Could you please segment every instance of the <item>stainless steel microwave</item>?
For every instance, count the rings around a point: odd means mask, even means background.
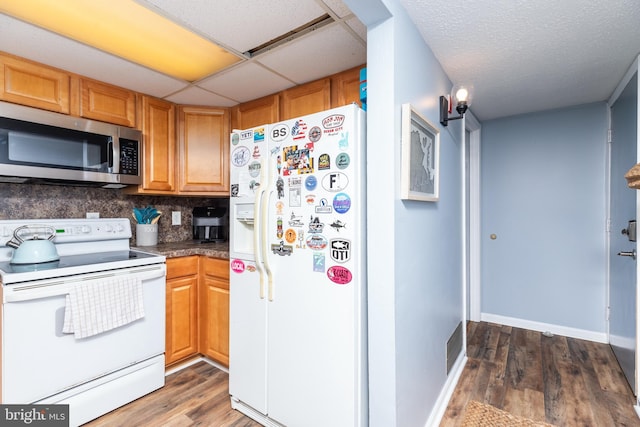
[[[126,127],[54,113],[4,102],[0,102],[0,182],[17,182],[67,184],[75,185],[98,186],[106,188],[120,188],[141,183],[142,147],[142,135],[140,131]]]

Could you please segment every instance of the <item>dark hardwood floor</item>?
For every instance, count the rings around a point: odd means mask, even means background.
[[[609,346],[560,336],[546,337],[539,332],[480,322],[468,324],[468,361],[442,420],[440,427],[460,427],[467,403],[474,400],[489,404],[519,416],[549,423],[559,427],[603,427],[640,426],[640,421],[633,408],[635,399]],[[86,424],[87,427],[123,426],[150,427],[179,427],[196,426],[219,427],[259,427],[258,423],[231,409],[228,391],[228,374],[204,362],[199,362],[167,377],[165,387]]]
[[[461,425],[465,407],[469,401],[474,400],[489,404],[519,416],[552,424],[559,427],[570,426],[601,427],[640,426],[640,421],[633,408],[635,399],[613,353],[608,345],[560,336],[547,337],[538,332],[481,322],[473,323],[468,324],[468,361],[448,406],[440,426],[452,427]]]
[[[140,398],[84,425],[86,427],[122,427],[126,426],[145,427],[184,427],[191,426],[214,427],[261,427],[258,423],[231,408],[228,387],[228,373],[202,361],[185,368],[166,377],[166,382],[163,388]]]

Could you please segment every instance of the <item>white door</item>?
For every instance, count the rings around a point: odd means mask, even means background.
[[[637,263],[635,255],[637,248],[636,242],[631,241],[628,233],[629,222],[637,219],[638,190],[628,188],[624,175],[637,161],[637,72],[611,107],[611,125],[612,133],[611,156],[611,198],[610,213],[611,221],[610,244],[610,322],[609,329],[611,346],[635,394],[637,395],[636,362],[637,332],[636,328],[637,310]]]

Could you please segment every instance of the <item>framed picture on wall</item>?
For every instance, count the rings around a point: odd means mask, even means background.
[[[439,130],[409,104],[402,104],[402,157],[401,180],[401,198],[406,200],[435,201],[439,200],[439,163],[440,151]]]

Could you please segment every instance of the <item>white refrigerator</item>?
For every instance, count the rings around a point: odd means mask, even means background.
[[[365,113],[355,104],[246,130],[234,130],[231,135],[230,264],[230,350],[229,387],[232,407],[267,426],[312,427],[358,427],[368,425],[366,316],[365,221]]]

